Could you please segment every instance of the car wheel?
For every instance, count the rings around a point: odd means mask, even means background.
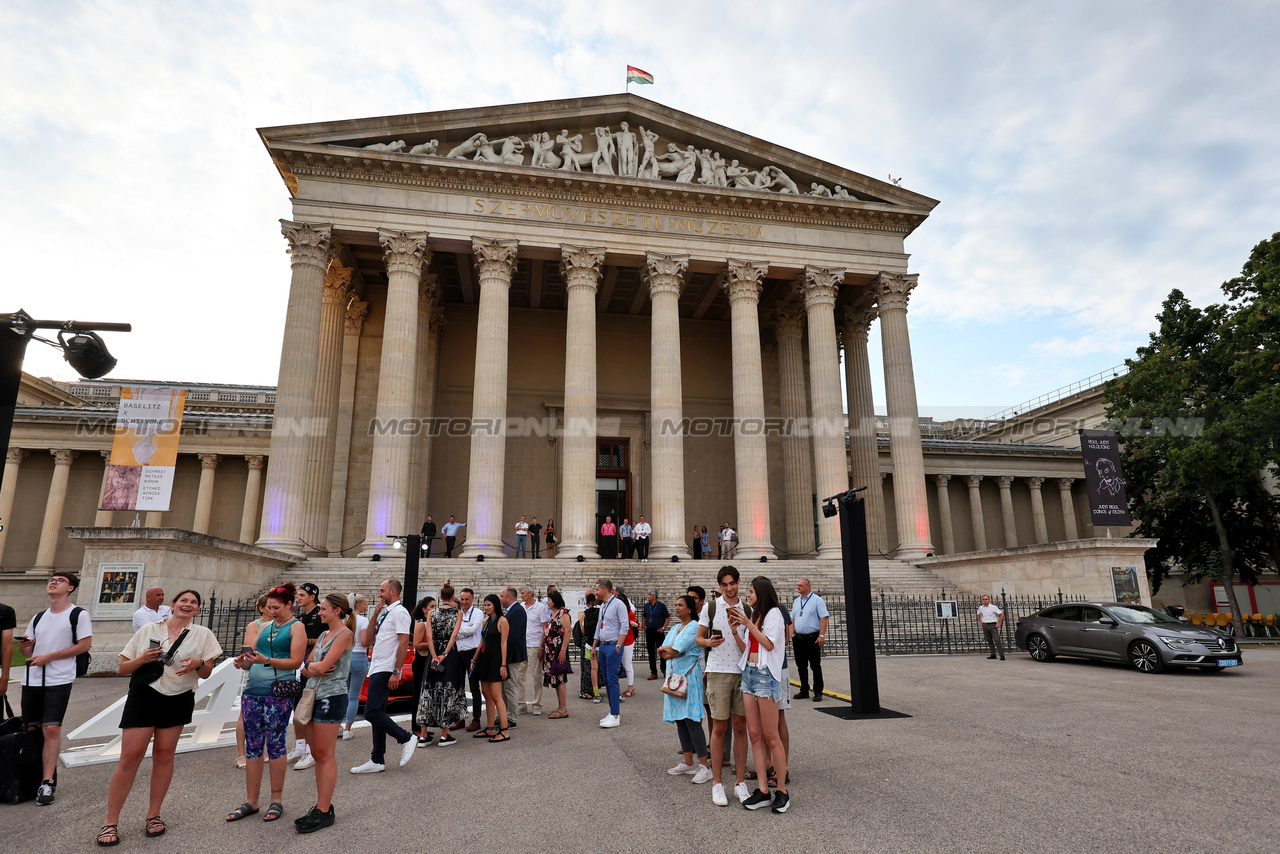
[[[1048,642],[1046,638],[1039,634],[1031,634],[1027,640],[1027,648],[1031,658],[1039,662],[1047,662],[1053,660],[1055,656],[1051,650]]]
[[[1136,641],[1129,648],[1129,661],[1134,668],[1144,673],[1157,673],[1163,670],[1164,665],[1159,652],[1153,643],[1144,639]]]

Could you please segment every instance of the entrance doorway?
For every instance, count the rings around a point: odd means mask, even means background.
[[[606,438],[597,441],[596,506],[595,534],[599,552],[602,556],[609,553],[617,554],[619,546],[616,536],[612,550],[606,550],[600,528],[605,522],[606,517],[610,517],[614,525],[620,526],[623,519],[630,517],[630,496],[631,476],[629,470],[629,440],[625,438]]]

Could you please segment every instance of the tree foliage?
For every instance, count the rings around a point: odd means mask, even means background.
[[[1280,560],[1280,499],[1276,495],[1277,450],[1280,445],[1280,236],[1279,232],[1254,248],[1240,275],[1222,285],[1225,301],[1202,308],[1194,307],[1178,289],[1171,292],[1158,316],[1159,328],[1128,362],[1129,373],[1109,384],[1105,397],[1108,417],[1114,424],[1197,424],[1193,430],[1141,430],[1130,436],[1122,435],[1122,457],[1137,536],[1159,538],[1159,546],[1147,553],[1147,569],[1155,591],[1176,565],[1191,580],[1209,578],[1224,583],[1238,629],[1240,610],[1231,584],[1237,579],[1253,583],[1260,572],[1275,571]]]

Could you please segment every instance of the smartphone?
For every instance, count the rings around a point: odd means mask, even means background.
[[[246,658],[252,655],[254,650],[252,646],[246,645],[242,645],[241,656]]]
[[[162,641],[153,639],[149,643],[149,647],[153,649],[157,649],[161,647]]]
[[[721,630],[717,629],[711,629],[708,635],[712,638],[722,638],[723,634]]]

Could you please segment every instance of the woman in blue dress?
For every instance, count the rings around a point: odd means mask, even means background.
[[[682,762],[667,771],[671,776],[694,775],[692,783],[704,783],[711,780],[710,757],[701,722],[703,717],[704,695],[702,662],[703,650],[695,644],[697,633],[697,602],[691,595],[683,595],[677,600],[675,606],[675,621],[669,630],[659,651],[659,656],[667,661],[667,679],[663,686],[673,685],[679,677],[684,677],[685,698],[675,697],[664,692],[664,721],[676,724],[683,757]]]

